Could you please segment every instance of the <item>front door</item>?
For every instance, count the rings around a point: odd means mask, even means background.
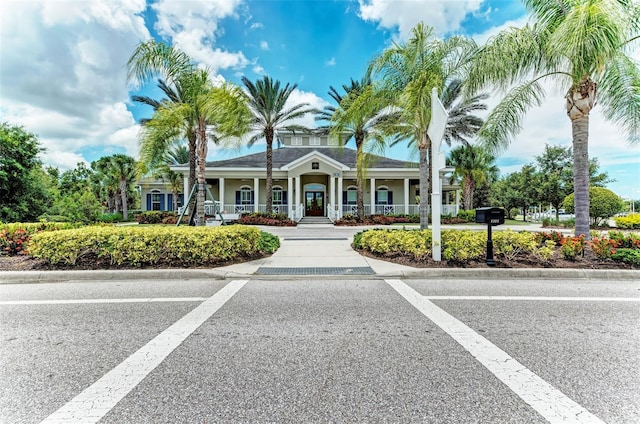
[[[318,191],[306,191],[305,194],[305,216],[324,216],[324,192]]]

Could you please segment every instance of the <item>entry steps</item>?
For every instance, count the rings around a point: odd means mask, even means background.
[[[309,224],[313,225],[326,224],[332,225],[332,224],[331,220],[327,217],[306,216],[301,219],[298,223],[299,224]]]

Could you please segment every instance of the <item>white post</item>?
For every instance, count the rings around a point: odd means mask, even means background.
[[[404,182],[404,214],[409,214],[409,189],[410,191],[409,184],[409,179],[405,177]]]
[[[431,153],[432,159],[432,200],[431,204],[432,220],[432,256],[434,261],[441,261],[441,231],[440,224],[441,206],[440,179],[439,175],[440,167],[446,165],[441,162],[439,151],[447,120],[448,114],[438,97],[438,90],[434,87],[432,90],[431,103],[431,121],[427,132],[432,142],[432,149]]]
[[[223,178],[219,178],[219,192],[220,212],[224,211],[224,205],[225,185],[225,179]]]
[[[293,220],[294,219],[293,212],[293,179],[292,177],[288,177],[287,192],[288,190],[288,204],[289,218]]]
[[[331,206],[335,211],[336,201],[336,192],[335,188],[336,184],[336,177],[332,176],[330,176],[330,202]]]
[[[375,178],[371,178],[370,181],[371,188],[370,189],[370,214],[373,215],[375,214],[375,197],[376,187]]]
[[[259,178],[254,178],[254,212],[259,212]]]
[[[300,189],[301,183],[301,177],[299,176],[295,178],[295,197],[296,201],[295,203],[296,205],[300,205],[301,201],[301,192],[300,194],[301,187]]]
[[[342,177],[338,177],[338,201],[337,199],[338,205],[338,218],[342,218],[343,210],[343,206],[342,202],[343,196],[342,198],[343,186],[343,179]]]
[[[183,207],[187,206],[186,202],[188,201],[188,197],[190,193],[189,188],[189,179],[188,175],[184,177],[183,184]],[[150,205],[147,205],[147,208],[150,209]]]

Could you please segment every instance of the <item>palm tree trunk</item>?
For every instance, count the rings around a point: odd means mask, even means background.
[[[205,186],[206,182],[205,175],[206,163],[207,147],[206,128],[204,118],[200,118],[199,120],[197,132],[197,182],[198,182],[196,211],[197,223],[198,226],[206,226],[204,211],[205,193]]]
[[[364,175],[364,165],[362,161],[363,147],[363,139],[356,139],[356,169],[357,205],[357,215],[360,219],[364,219],[364,186],[365,182]],[[374,205],[371,205],[371,214],[374,214]],[[371,190],[375,190],[375,188],[371,186]]]
[[[420,193],[420,202],[419,206],[420,216],[420,229],[428,229],[428,187],[429,181],[428,176],[427,149],[420,146],[419,149],[420,161],[419,165]]]
[[[573,170],[575,201],[575,213],[576,221],[575,234],[578,235],[584,234],[586,239],[590,239],[590,225],[589,210],[590,206],[589,191],[589,171],[588,148],[588,135],[589,115],[583,115],[582,117],[572,120],[573,144],[573,157],[574,163]]]
[[[190,131],[188,134],[189,163],[189,186],[184,194],[191,193],[192,187],[196,184],[197,180],[196,173],[197,165],[196,161],[197,153],[196,155],[197,143],[197,135],[194,131]],[[192,207],[188,204],[183,205],[189,208]],[[190,202],[193,203],[193,198]],[[185,201],[189,200],[185,198]]]
[[[473,209],[473,203],[474,183],[473,178],[468,175],[464,177],[463,183],[464,209],[469,210]]]
[[[126,178],[122,177],[120,179],[120,187],[122,206],[123,214],[123,218],[125,221],[128,220],[128,215],[127,194],[127,183]]]
[[[267,168],[266,179],[266,212],[269,213],[273,212],[272,205],[272,166],[273,168],[272,159],[272,147],[273,143],[274,133],[273,129],[268,129],[265,133],[265,137],[267,146],[266,153],[266,164]]]

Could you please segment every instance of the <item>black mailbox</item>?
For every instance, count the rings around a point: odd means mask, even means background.
[[[476,208],[476,223],[489,224],[487,225],[494,226],[504,224],[505,220],[505,212],[504,208],[494,207],[486,207],[482,208]]]

